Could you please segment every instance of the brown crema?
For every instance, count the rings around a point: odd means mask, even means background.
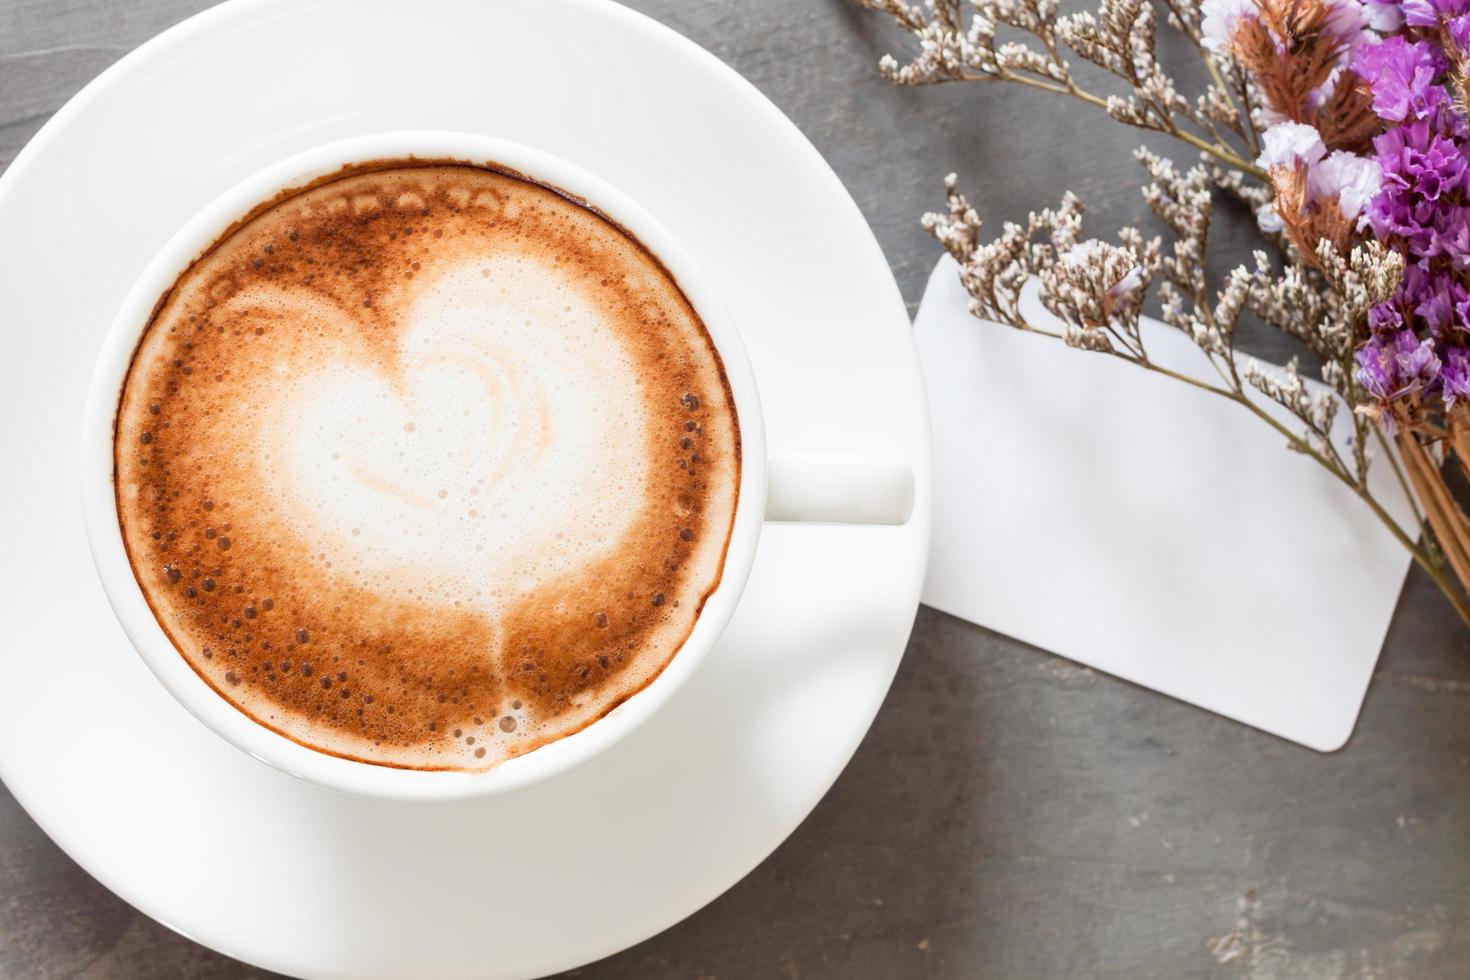
[[[114,457],[120,527],[136,578],[160,623],[186,661],[217,693],[256,721],[313,749],[365,762],[402,768],[481,770],[582,729],[649,684],[673,658],[720,579],[739,489],[740,437],[729,385],[707,330],[669,273],[634,237],[584,204],[508,171],[456,162],[405,160],[364,163],[260,206],[192,264],[160,301],[138,345],[118,403]]]

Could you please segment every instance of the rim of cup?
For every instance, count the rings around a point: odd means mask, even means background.
[[[405,130],[369,134],[323,144],[263,168],[226,190],[181,227],[147,265],[108,328],[93,374],[84,411],[82,458],[84,520],[94,564],[108,599],[131,644],[155,676],[192,715],[233,745],[279,770],[321,786],[359,796],[402,801],[447,801],[496,795],[520,789],[573,769],[605,751],[654,715],[693,674],[730,620],[749,576],[764,513],[766,450],[762,415],[753,373],[735,324],[713,286],[663,223],[624,193],[575,163],[534,147],[480,134],[431,130]],[[641,243],[662,263],[703,321],[723,363],[741,434],[741,470],[736,508],[719,583],[706,601],[687,640],[648,685],[582,729],[482,772],[413,770],[352,760],[311,749],[251,719],[208,685],[177,650],[153,614],[125,551],[117,512],[113,469],[114,425],[121,388],[142,332],[159,302],[189,265],[253,212],[289,192],[297,192],[349,167],[414,160],[490,166],[541,184],[605,216]]]

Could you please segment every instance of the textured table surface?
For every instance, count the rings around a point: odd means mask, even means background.
[[[1218,977],[1289,978],[1466,977],[1470,945],[1470,641],[1424,578],[1413,576],[1404,591],[1357,733],[1341,753],[1321,756],[924,608],[891,695],[855,759],[817,810],[769,860],[709,907],[658,937],[574,975],[592,978]],[[837,170],[874,227],[912,307],[939,249],[917,226],[917,215],[941,204],[940,178],[958,170],[988,219],[1020,218],[1072,187],[1093,205],[1088,218],[1098,235],[1144,216],[1129,152],[1137,135],[1043,93],[971,86],[898,91],[876,77],[874,61],[903,42],[879,20],[834,0],[638,0],[634,4],[715,52],[752,81],[796,121]],[[59,851],[0,787],[0,977],[261,977],[156,925],[107,892]],[[202,0],[0,0],[0,168],[85,83],[140,42],[208,4]],[[1268,339],[1257,339],[1257,353],[1278,354]]]

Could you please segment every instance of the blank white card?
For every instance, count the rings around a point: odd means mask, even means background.
[[[1123,362],[971,317],[955,262],[946,256],[932,274],[914,326],[933,416],[935,471],[934,538],[923,599],[933,607],[1323,752],[1340,748],[1353,729],[1410,558],[1357,497],[1312,460],[1286,450],[1282,437],[1237,405]],[[1150,321],[1144,334],[1154,361],[1202,376],[1211,370],[1186,336]],[[1372,488],[1404,527],[1413,527],[1412,512],[1379,446]],[[1027,315],[1055,324],[1033,298]]]

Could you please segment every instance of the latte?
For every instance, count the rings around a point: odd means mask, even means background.
[[[701,320],[659,261],[620,227],[576,201],[513,173],[449,162],[402,160],[361,165],[259,207],[185,271],[159,304],[138,346],[121,394],[115,429],[116,498],[124,542],[142,592],[182,657],[215,691],[257,722],[320,752],[402,768],[481,770],[581,729],[650,683],[678,651],[720,578],[739,490],[741,436],[721,362]]]

